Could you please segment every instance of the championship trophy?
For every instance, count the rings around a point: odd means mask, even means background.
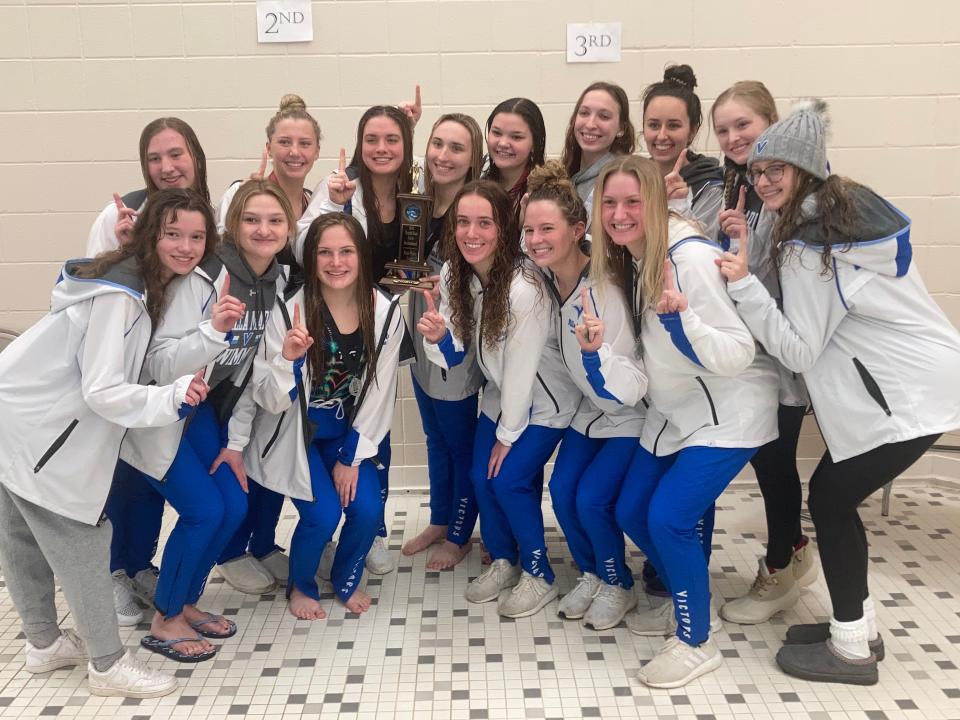
[[[431,289],[433,284],[423,279],[434,273],[425,259],[425,249],[432,212],[433,199],[417,193],[419,188],[421,168],[416,162],[411,170],[412,182],[412,193],[397,194],[397,199],[400,217],[400,228],[396,260],[385,265],[387,273],[380,282],[398,294],[410,289]]]

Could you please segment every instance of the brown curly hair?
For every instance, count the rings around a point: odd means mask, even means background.
[[[516,239],[518,235],[512,201],[505,191],[495,182],[488,180],[470,182],[459,191],[453,203],[451,217],[446,226],[442,241],[444,256],[448,258],[449,272],[449,302],[453,331],[466,345],[472,339],[474,332],[473,298],[469,287],[475,272],[459,251],[456,242],[456,220],[461,199],[467,196],[474,195],[487,200],[491,207],[493,219],[498,231],[497,245],[488,281],[484,288],[484,297],[480,323],[482,335],[479,342],[492,351],[510,327],[510,284],[518,268],[533,283],[540,287],[532,270],[523,263],[523,254]]]
[[[183,189],[164,189],[152,193],[134,225],[132,241],[116,249],[102,254],[88,262],[78,265],[74,271],[76,276],[84,278],[101,278],[115,265],[131,257],[137,258],[145,289],[145,302],[149,316],[154,328],[158,326],[165,308],[167,283],[163,279],[163,266],[156,251],[156,246],[166,224],[176,222],[179,212],[199,212],[203,216],[206,233],[206,242],[202,262],[213,253],[219,242],[216,223],[210,203],[198,191]]]

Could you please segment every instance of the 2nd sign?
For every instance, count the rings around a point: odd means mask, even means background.
[[[263,43],[308,42],[313,40],[312,0],[257,0],[256,6],[258,42]]]

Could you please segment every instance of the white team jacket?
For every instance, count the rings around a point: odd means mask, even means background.
[[[495,348],[487,348],[480,340],[484,288],[475,274],[470,280],[475,325],[474,336],[469,340],[475,346],[478,365],[488,382],[483,389],[480,411],[497,424],[496,437],[504,445],[512,445],[530,424],[556,428],[567,428],[580,401],[580,393],[570,382],[560,357],[558,338],[551,331],[549,298],[537,271],[528,267],[527,272],[533,280],[519,267],[515,269],[509,290],[510,320],[505,335]],[[464,341],[449,329],[447,335],[436,345],[423,338],[423,345],[429,359],[441,367],[448,368],[461,363],[466,354]],[[441,300],[439,311],[450,329],[449,288],[449,264],[445,263],[441,272]]]
[[[764,346],[790,370],[803,373],[824,439],[834,461],[841,461],[883,445],[947,431],[960,426],[960,336],[927,292],[912,257],[909,219],[880,197],[865,188],[859,192],[856,205],[862,210],[863,230],[853,242],[836,244],[831,253],[831,272],[823,275],[815,195],[804,201],[805,224],[781,254],[780,278],[783,296],[783,312],[753,274],[727,286],[745,322]]]
[[[773,361],[761,351],[730,300],[715,261],[722,255],[719,245],[702,237],[687,221],[671,216],[668,252],[677,289],[687,297],[690,306],[684,312],[658,315],[652,306],[643,310],[641,335],[643,359],[649,383],[648,397],[651,404],[641,438],[642,447],[658,456],[668,455],[690,446],[737,448],[759,447],[777,437],[778,376]]]
[[[50,511],[89,525],[100,521],[111,485],[122,438],[127,427],[181,426],[179,415],[192,374],[185,373],[164,385],[148,386],[137,384],[152,330],[144,299],[143,285],[134,259],[115,265],[104,279],[81,279],[70,274],[74,261],[67,262],[52,293],[51,311],[0,354],[0,482],[11,492]]]
[[[613,282],[599,289],[588,278],[589,266],[584,271],[577,286],[567,298],[560,298],[553,281],[547,286],[553,298],[552,321],[559,343],[561,358],[569,377],[584,397],[571,423],[572,428],[584,436],[594,438],[639,437],[646,411],[643,399],[647,391],[647,380],[641,360],[636,357],[637,346],[631,321],[622,292]],[[584,352],[576,339],[575,328],[580,323],[583,310],[580,295],[582,287],[588,288],[589,312],[604,321],[604,342],[596,352]]]
[[[288,328],[283,313],[278,310],[272,313],[264,337],[264,353],[258,353],[254,363],[254,375],[250,384],[253,389],[252,396],[258,407],[249,433],[250,441],[243,456],[249,473],[262,485],[281,494],[300,499],[314,500],[305,445],[313,439],[305,437],[306,419],[303,414],[311,392],[311,380],[307,364],[303,366],[302,388],[297,388],[293,363],[282,358],[282,345]],[[374,457],[381,442],[391,426],[395,401],[399,355],[405,329],[399,299],[375,287],[375,336],[379,346],[376,374],[371,380],[353,419],[352,426],[340,451],[341,458],[347,464],[358,465],[365,459]],[[302,288],[286,302],[287,316],[292,319],[295,305],[305,306]]]

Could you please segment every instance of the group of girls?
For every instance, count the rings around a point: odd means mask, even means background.
[[[158,609],[142,646],[184,663],[209,659],[237,625],[197,606],[212,567],[240,591],[259,593],[285,583],[290,610],[298,619],[323,619],[318,583],[327,578],[349,611],[361,614],[372,604],[361,586],[364,569],[388,573],[395,564],[384,538],[390,434],[399,365],[408,362],[427,440],[431,524],[402,547],[407,556],[433,547],[427,567],[449,569],[469,554],[477,519],[490,566],[464,590],[469,602],[497,601],[498,613],[513,618],[536,614],[561,594],[548,557],[541,506],[546,462],[557,452],[548,491],[581,578],[559,600],[557,614],[599,631],[626,622],[634,634],[669,637],[638,675],[649,687],[678,688],[723,662],[713,636],[726,621],[756,624],[793,605],[817,572],[809,542],[800,531],[801,488],[794,455],[809,395],[828,448],[810,483],[809,505],[834,612],[829,623],[791,626],[776,661],[787,673],[813,680],[874,684],[883,650],[867,582],[867,543],[856,505],[915,461],[944,432],[960,425],[960,337],[928,295],[911,260],[908,218],[865,187],[829,173],[823,107],[803,108],[779,122],[772,96],[760,82],[739,82],[720,95],[710,113],[725,163],[691,152],[703,116],[690,67],[673,66],[642,95],[642,137],[651,159],[638,157],[626,93],[612,83],[592,83],[575,103],[560,161],[545,161],[546,130],[537,104],[523,98],[506,99],[486,119],[486,158],[479,124],[465,114],[443,114],[431,128],[420,176],[412,145],[421,102],[371,107],[360,119],[354,152],[310,194],[303,185],[319,153],[320,129],[299,98],[287,95],[267,128],[267,152],[274,165],[230,186],[216,216],[209,202],[204,154],[190,126],[171,117],[147,125],[139,146],[146,190],[114,197],[92,228],[87,260],[66,264],[49,314],[0,357],[4,455],[14,460],[0,475],[0,560],[27,636],[27,668],[39,672],[89,660],[91,689],[141,697],[171,692],[176,682],[122,654],[116,625],[141,619],[131,592]],[[717,610],[711,600],[709,561],[715,500],[750,461],[764,497],[769,543],[750,591]],[[403,318],[398,298],[380,287],[401,232],[397,195],[419,189],[433,200],[425,253],[432,273]],[[55,572],[77,616],[79,634],[58,630],[52,598]],[[287,556],[273,538],[284,495],[300,514]],[[179,515],[158,570],[151,565],[165,500]],[[645,599],[639,598],[625,556],[625,534],[645,553]],[[113,600],[105,580],[111,521]]]

